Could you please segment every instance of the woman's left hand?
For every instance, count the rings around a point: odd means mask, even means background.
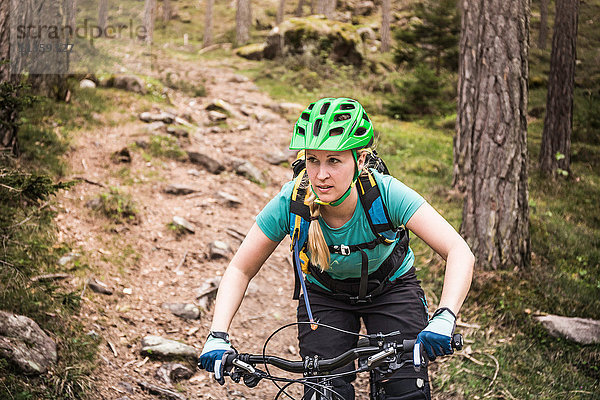
[[[439,308],[434,314],[427,327],[420,332],[417,337],[417,343],[421,346],[415,346],[415,351],[420,353],[420,347],[424,348],[430,360],[434,360],[438,356],[449,355],[453,353],[452,342],[452,338],[456,323],[456,318],[453,312],[448,308]]]

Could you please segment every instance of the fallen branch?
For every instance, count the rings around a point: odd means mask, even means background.
[[[77,176],[79,177],[74,177],[70,179],[76,180],[80,180],[92,185],[100,186],[101,187],[106,188],[107,186],[101,183],[90,180],[87,178]]]
[[[20,222],[12,225],[8,228],[14,228],[22,225],[30,220],[35,214],[36,213],[40,211],[44,208],[49,205],[49,202],[46,202],[29,216]]]
[[[488,353],[483,353],[486,355],[491,358],[494,361],[496,369],[495,370],[492,380],[488,386],[488,392],[483,396],[485,397],[491,393],[492,391],[491,389],[496,379],[500,368],[498,360],[492,355]]]
[[[56,273],[54,274],[48,274],[36,276],[31,278],[31,281],[34,282],[52,280],[59,280],[69,278],[72,276],[70,274],[62,273]]]
[[[465,322],[459,321],[457,321],[456,325],[459,327],[469,328],[476,329],[480,329],[481,327],[480,325],[476,324],[470,324]]]
[[[456,373],[459,373],[463,371],[476,376],[486,379],[490,379],[491,378],[485,375],[471,370],[463,367]]]
[[[485,366],[486,365],[485,363],[481,361],[476,359],[473,357],[465,353],[456,353],[456,354],[464,357],[476,364],[481,366]]]
[[[186,250],[182,259],[175,269],[175,271],[178,271],[180,267],[182,267],[186,259],[188,252],[187,250]]]
[[[0,186],[12,191],[16,191],[19,192],[23,191],[21,189],[17,189],[7,185],[0,183]]]
[[[107,340],[107,343],[110,349],[113,353],[115,357],[118,357],[118,355],[117,351],[115,347],[111,342]]]
[[[245,239],[245,235],[242,233],[232,228],[227,228],[226,231],[226,233],[237,240],[241,243]]]
[[[505,388],[501,390],[501,393],[513,400],[517,400],[516,399],[508,390],[508,389]]]
[[[178,393],[162,387],[145,382],[144,381],[136,380],[136,383],[143,389],[147,391],[152,394],[160,395],[172,400],[186,400],[186,398]]]

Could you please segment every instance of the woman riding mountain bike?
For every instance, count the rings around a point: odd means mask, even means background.
[[[358,333],[362,319],[368,334],[398,332],[398,340],[415,338],[431,360],[453,352],[451,343],[457,315],[470,287],[475,259],[467,244],[445,219],[417,193],[387,173],[385,166],[370,147],[373,143],[373,125],[360,103],[350,98],[324,98],[308,106],[295,124],[290,149],[301,150],[295,166],[296,177],[284,185],[279,193],[264,207],[223,275],[216,300],[211,329],[199,360],[199,367],[215,373],[215,378],[223,383],[223,359],[233,350],[227,333],[250,281],[286,235],[291,237],[296,281],[297,321],[317,322]],[[429,320],[424,293],[415,274],[414,255],[408,244],[408,230],[417,235],[446,260],[445,278],[438,309]],[[408,365],[389,375],[371,375],[378,388],[378,399],[430,399],[429,379],[426,364],[419,369]],[[304,323],[298,325],[300,355],[330,358],[356,346],[358,337]],[[353,374],[332,380],[334,390],[348,400],[354,399]],[[305,387],[305,399],[314,398],[311,387]],[[352,365],[335,372],[353,371]]]

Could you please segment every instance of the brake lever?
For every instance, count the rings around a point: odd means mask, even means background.
[[[236,358],[236,359],[233,360],[232,363],[234,366],[244,370],[249,373],[253,375],[256,371],[256,369],[251,365]]]

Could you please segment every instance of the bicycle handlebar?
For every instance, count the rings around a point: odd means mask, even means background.
[[[247,373],[256,374],[258,370],[253,367],[260,364],[267,364],[292,373],[305,373],[310,372],[327,373],[342,367],[359,358],[367,357],[367,368],[373,368],[390,356],[406,353],[412,351],[417,339],[407,340],[403,340],[402,344],[395,342],[390,342],[380,346],[371,346],[366,343],[359,341],[358,347],[349,350],[338,356],[327,359],[321,359],[317,356],[311,357],[307,357],[303,360],[295,361],[268,355],[238,354],[233,353],[227,356],[224,361],[225,371],[230,371],[234,366],[247,372]],[[458,350],[462,349],[463,343],[462,335],[456,333],[452,339],[452,347]]]

